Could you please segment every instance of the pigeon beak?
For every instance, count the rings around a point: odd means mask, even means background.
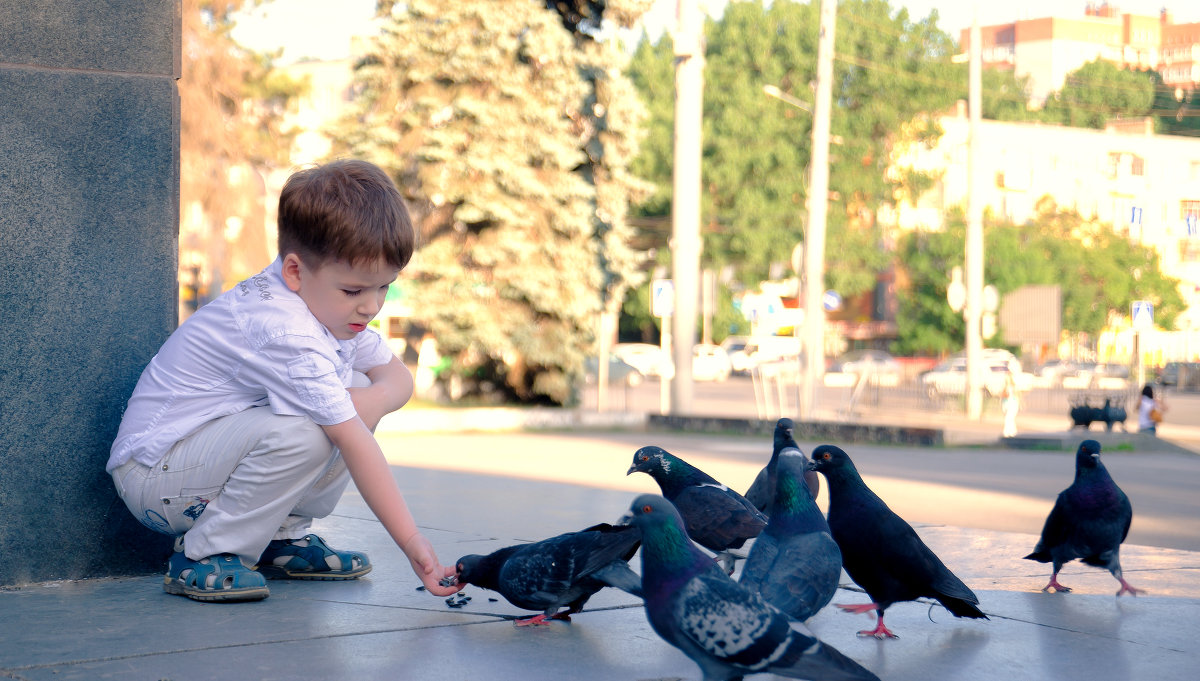
[[[808,471],[817,471],[817,466],[816,462],[812,460],[808,460],[805,464],[805,469]]]
[[[631,466],[628,470],[626,474],[627,476],[635,472],[638,470],[636,464]]]
[[[1094,459],[1098,459],[1100,458],[1100,454],[1098,453],[1092,453],[1090,456]]]

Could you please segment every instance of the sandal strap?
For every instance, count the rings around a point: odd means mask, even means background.
[[[168,565],[168,573],[164,581],[164,589],[169,593],[181,595],[198,600],[255,600],[268,596],[265,578],[255,570],[245,567],[237,555],[225,553],[207,557],[200,560],[189,559],[181,550],[172,555]]]
[[[314,534],[309,534],[300,539],[271,541],[260,558],[260,568],[269,576],[286,576],[296,578],[308,575],[316,576],[321,575],[333,578],[357,577],[370,571],[370,562],[365,553],[357,551],[340,551],[332,549],[322,538]],[[331,555],[339,560],[339,568],[331,568],[328,559]]]

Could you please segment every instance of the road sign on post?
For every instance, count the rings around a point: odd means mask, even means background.
[[[1136,330],[1143,330],[1152,329],[1154,325],[1153,316],[1153,304],[1149,301],[1133,301],[1131,307],[1132,327]]]
[[[656,279],[652,283],[651,314],[656,317],[672,317],[674,305],[674,291],[673,280],[669,279]]]

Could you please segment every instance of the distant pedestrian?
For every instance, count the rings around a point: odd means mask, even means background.
[[[1152,384],[1146,384],[1143,388],[1139,402],[1139,414],[1138,419],[1139,431],[1148,433],[1152,435],[1156,435],[1157,426],[1162,420],[1167,408],[1165,401],[1162,397],[1156,398]]]
[[[1002,394],[1002,409],[1004,416],[1004,424],[1002,432],[1002,436],[1006,438],[1016,437],[1017,433],[1016,419],[1019,408],[1019,397],[1013,373],[1010,369],[1006,374],[1004,388]]]

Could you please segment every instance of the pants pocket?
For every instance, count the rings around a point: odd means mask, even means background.
[[[159,517],[155,520],[166,524],[171,534],[182,534],[190,530],[207,506],[221,491],[220,487],[208,489],[183,490],[184,493],[176,496],[167,496],[160,498]]]

